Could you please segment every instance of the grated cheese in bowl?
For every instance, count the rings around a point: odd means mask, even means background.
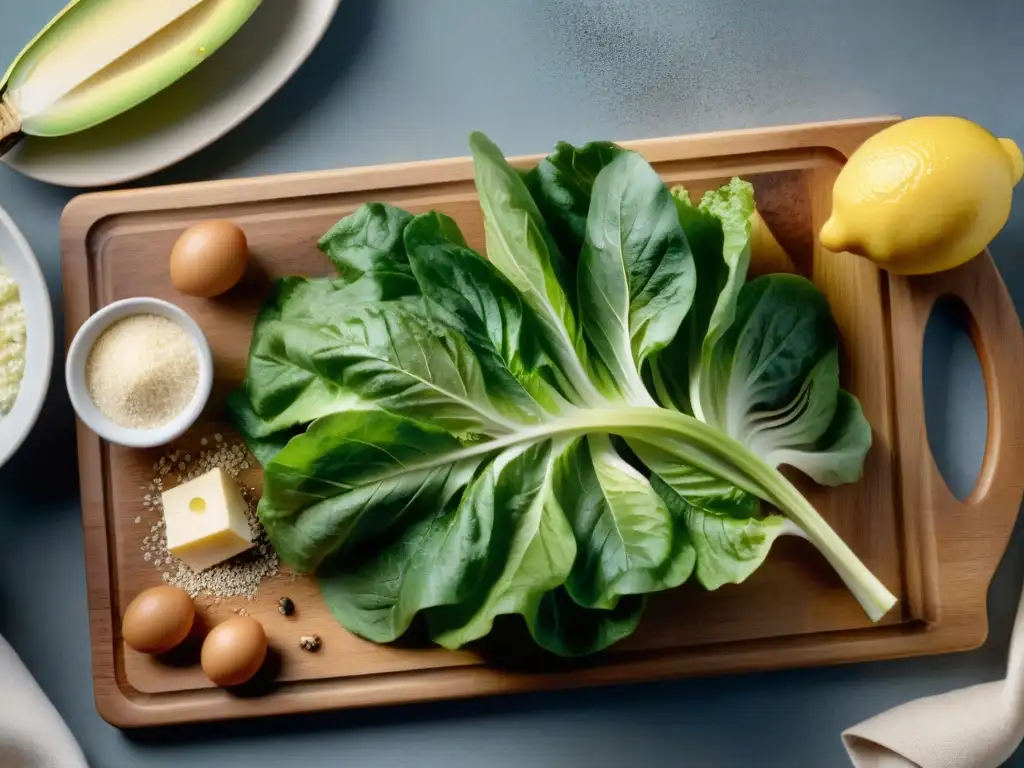
[[[165,317],[153,314],[139,314],[125,317],[114,323],[101,334],[91,349],[86,364],[86,383],[92,399],[103,414],[122,427],[144,429],[160,427],[169,422],[185,409],[191,400],[198,384],[198,362],[194,345],[186,332],[175,322]]]
[[[9,413],[19,393],[25,367],[26,341],[26,328],[24,312],[18,287],[12,276],[4,267],[0,265],[0,416]]]

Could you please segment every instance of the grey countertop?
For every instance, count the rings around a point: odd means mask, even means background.
[[[879,114],[961,114],[1024,142],[1024,104],[1019,79],[1024,69],[1024,5],[1018,0],[580,0],[343,0],[338,17],[314,57],[276,98],[229,137],[147,183],[244,176],[465,154],[467,131],[485,129],[510,153],[543,151],[559,139],[632,138]],[[92,699],[73,420],[58,366],[40,425],[13,461],[0,471],[0,632],[14,645],[69,724],[96,768],[139,765],[211,767],[288,765],[471,766],[830,766],[847,765],[838,735],[843,728],[906,699],[1002,677],[1008,633],[1024,574],[1024,530],[1018,530],[990,594],[991,640],[976,652],[939,658],[305,717],[124,735],[98,719]],[[928,331],[925,372],[930,435],[937,458],[952,488],[962,496],[973,486],[985,443],[985,399],[978,359],[955,318],[940,315]],[[72,192],[31,182],[0,166],[0,203],[18,222],[42,261],[61,328],[58,220]],[[6,62],[64,4],[64,0],[0,0],[0,62]],[[1024,197],[1018,190],[1015,215],[992,249],[1019,308],[1024,304]]]

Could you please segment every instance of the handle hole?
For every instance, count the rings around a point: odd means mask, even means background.
[[[968,310],[959,298],[944,297],[936,302],[926,328],[923,355],[923,382],[925,414],[928,440],[938,468],[948,488],[960,500],[965,500],[976,486],[983,462],[988,430],[988,404],[983,372],[970,332],[972,321]]]

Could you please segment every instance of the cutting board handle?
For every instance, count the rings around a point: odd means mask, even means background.
[[[985,575],[975,583],[988,586],[1009,539],[1024,492],[1024,333],[1011,297],[990,255],[986,252],[958,268],[934,275],[906,277],[889,276],[894,339],[897,400],[900,404],[899,442],[904,481],[903,496],[908,550],[918,560],[909,562],[908,583],[911,615],[931,623],[939,620],[939,579],[948,579],[943,589],[960,589],[956,571],[943,567],[947,561]],[[968,329],[979,358],[984,377],[988,406],[987,440],[981,470],[972,493],[963,502],[954,496],[944,481],[928,446],[924,407],[923,349],[926,327],[937,301],[948,298],[958,300],[966,311]],[[943,554],[943,564],[938,561],[936,546]],[[986,594],[971,597],[984,602]]]

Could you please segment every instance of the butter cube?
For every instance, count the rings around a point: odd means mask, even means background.
[[[252,548],[252,535],[246,513],[246,504],[236,483],[221,468],[216,468],[195,479],[162,493],[162,501],[168,551],[199,572]]]

